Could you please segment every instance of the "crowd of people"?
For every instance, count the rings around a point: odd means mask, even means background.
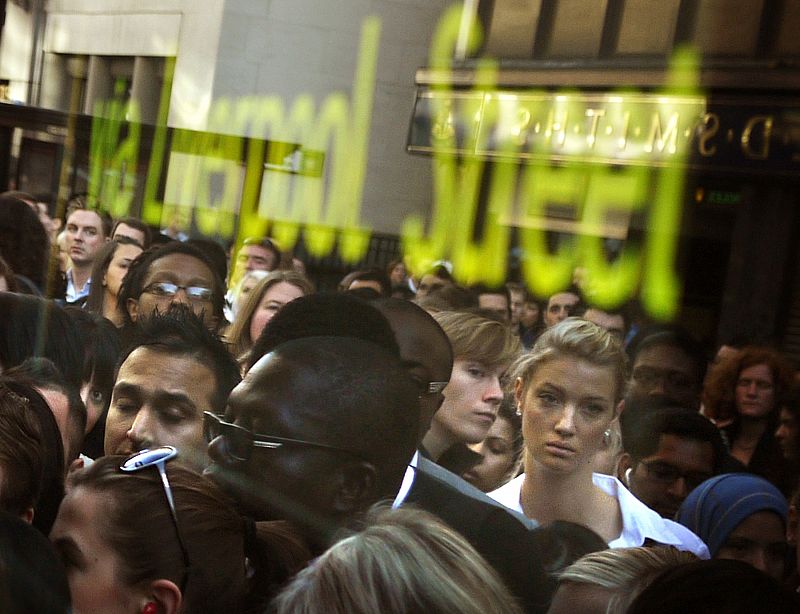
[[[628,308],[600,310],[578,285],[544,298],[532,296],[520,282],[494,287],[459,285],[448,261],[412,273],[401,260],[347,273],[333,292],[318,292],[305,264],[267,237],[250,237],[231,253],[210,238],[172,237],[131,217],[115,220],[80,197],[72,199],[63,220],[35,196],[13,191],[0,198],[0,612],[142,613],[258,613],[800,612],[797,509],[800,492],[800,398],[795,370],[776,348],[741,340],[708,350],[678,325],[651,323]]]

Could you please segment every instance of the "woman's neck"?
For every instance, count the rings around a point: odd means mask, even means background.
[[[757,443],[766,431],[768,427],[768,422],[766,418],[753,419],[755,418],[741,417],[735,442],[740,442],[744,444]]]
[[[103,311],[102,315],[113,323],[119,327],[122,323],[122,318],[117,307],[117,297],[112,295],[106,288],[104,294],[102,311]]]
[[[520,496],[520,501],[525,515],[545,525],[557,520],[567,521],[583,525],[594,531],[608,542],[617,538],[622,530],[622,517],[617,501],[596,487],[592,480],[591,466],[567,475],[553,473],[534,463],[527,463]]]

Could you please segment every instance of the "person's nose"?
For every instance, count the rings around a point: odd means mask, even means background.
[[[191,300],[190,300],[185,288],[178,288],[178,289],[174,296],[170,300],[170,304],[181,304],[189,306],[191,305]]]
[[[483,399],[488,402],[499,405],[503,398],[503,391],[498,376],[493,375],[484,393]]]
[[[688,488],[686,480],[683,476],[679,476],[670,486],[668,490],[669,495],[673,497],[674,499],[682,501],[687,497],[688,493]]]
[[[779,425],[774,434],[774,437],[779,440],[781,440],[785,439],[787,435],[785,425],[781,424],[782,425]]]
[[[152,423],[151,412],[146,408],[142,408],[137,413],[130,427],[126,433],[127,439],[131,442],[133,450],[141,450],[153,446]]]
[[[570,403],[565,405],[563,410],[555,427],[556,432],[560,435],[565,436],[570,436],[574,434],[575,430],[575,413],[576,409],[573,404]]]
[[[757,569],[766,573],[769,573],[767,556],[763,547],[756,547],[751,550],[747,557],[747,562]]]
[[[750,382],[747,387],[747,394],[752,397],[757,396],[758,392],[758,390],[756,382]]]

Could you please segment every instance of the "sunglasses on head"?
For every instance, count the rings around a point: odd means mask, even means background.
[[[128,457],[120,466],[120,470],[126,473],[134,473],[152,467],[156,468],[160,476],[164,492],[174,525],[184,563],[184,572],[181,583],[181,592],[185,595],[185,587],[190,565],[187,550],[180,531],[172,489],[167,474],[165,465],[167,461],[177,457],[177,449],[171,446],[163,446],[154,448],[142,450]]]

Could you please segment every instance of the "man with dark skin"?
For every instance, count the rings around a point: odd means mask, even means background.
[[[702,348],[686,331],[674,326],[660,326],[652,330],[643,330],[632,340],[627,349],[630,360],[630,373],[626,401],[643,401],[649,398],[666,400],[677,405],[699,409],[702,385],[705,374],[706,362]]]
[[[289,519],[302,528],[307,539],[318,548],[326,548],[336,531],[356,520],[369,506],[398,492],[405,466],[416,445],[418,414],[414,409],[417,390],[397,358],[373,343],[350,337],[309,337],[285,342],[259,360],[230,395],[223,422],[207,414],[206,431],[212,463],[206,473],[233,493],[242,509],[258,520]]]
[[[449,341],[437,323],[423,310],[414,304],[397,299],[384,299],[368,304],[346,294],[304,296],[289,304],[272,319],[254,346],[250,359],[255,370],[265,354],[283,349],[288,341],[310,335],[337,335],[336,339],[346,341],[351,337],[376,343],[392,354],[398,355],[414,382],[415,397],[406,408],[411,415],[418,416],[415,446],[427,430],[430,420],[441,403],[441,390],[449,377],[452,361]],[[414,504],[436,515],[467,538],[488,562],[496,568],[513,592],[518,595],[528,611],[538,612],[546,602],[547,582],[544,578],[539,555],[539,541],[559,540],[546,530],[532,531],[535,523],[514,514],[460,478],[415,453],[413,447],[404,461],[412,466],[403,468],[402,482],[389,499],[394,498],[394,505]],[[278,501],[286,511],[283,517],[292,518],[291,511],[296,509],[291,498],[279,491],[264,495],[262,487],[242,475],[241,469],[233,479],[227,480],[231,488],[243,490],[244,508],[250,509],[268,495],[271,510]],[[217,479],[229,469],[236,470],[236,465],[226,467],[222,463],[208,472]],[[210,450],[212,460],[222,450]],[[394,437],[388,437],[383,445],[389,445]],[[379,417],[386,408],[382,407],[375,413]],[[325,527],[326,523],[319,519],[317,525]],[[418,413],[417,400],[424,409]],[[374,393],[381,398],[383,391]],[[396,342],[392,330],[397,331]]]

